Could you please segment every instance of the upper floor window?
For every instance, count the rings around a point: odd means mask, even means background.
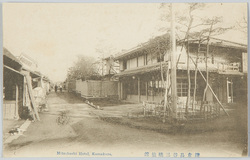
[[[124,61],[123,64],[123,70],[127,69],[127,61]]]
[[[145,59],[144,57],[146,56],[144,55],[141,56],[139,56],[138,59],[138,67],[146,65],[145,64],[145,61],[144,63]]]

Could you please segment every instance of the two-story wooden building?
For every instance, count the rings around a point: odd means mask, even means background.
[[[119,85],[118,90],[120,99],[134,102],[151,101],[161,102],[164,99],[166,75],[163,71],[166,70],[168,63],[171,49],[170,48],[170,39],[168,35],[164,35],[155,38],[149,41],[127,51],[115,55],[115,60],[119,61],[120,69],[120,73],[114,75],[119,78]],[[197,40],[191,40],[189,46],[190,60],[189,65],[191,77],[191,98],[193,95],[194,90],[195,64],[192,62],[198,62],[198,68],[205,76],[207,70],[209,73],[209,79],[208,81],[214,92],[222,103],[229,103],[243,100],[247,100],[247,45],[214,38],[211,38],[209,42],[209,52],[207,62],[207,69],[205,61],[206,61],[205,54],[198,52],[199,44]],[[187,54],[186,49],[181,41],[177,41],[176,53],[177,65],[177,93],[179,101],[186,101],[188,89],[187,66]],[[196,101],[202,101],[203,93],[206,86],[206,83],[199,72],[198,72],[196,80],[197,81],[196,94]],[[206,97],[206,101],[214,101],[214,97],[210,88],[207,92]],[[205,43],[199,47],[206,47]]]
[[[22,61],[25,59],[19,59],[15,56],[8,50],[5,48],[3,48],[3,104],[3,119],[17,119],[22,118],[27,119],[27,115],[30,113],[26,113],[26,108],[28,108],[32,113],[35,112],[39,120],[38,112],[37,114],[36,109],[38,104],[35,104],[34,97],[34,88],[42,85],[42,78],[45,83],[43,84],[49,84],[49,82],[48,78],[42,77],[40,73],[39,72],[31,71],[23,67],[25,65]]]

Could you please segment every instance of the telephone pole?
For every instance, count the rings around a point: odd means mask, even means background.
[[[176,118],[177,99],[177,95],[176,80],[176,45],[175,28],[175,12],[173,3],[170,4],[171,14],[171,53],[170,57],[171,63],[171,96],[172,100],[171,104],[172,112],[172,118]]]

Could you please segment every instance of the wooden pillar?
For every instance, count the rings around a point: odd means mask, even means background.
[[[233,82],[231,78],[231,103],[233,103]]]
[[[26,106],[26,88],[25,77],[23,75],[23,106]]]
[[[229,103],[229,82],[227,77],[226,84],[226,89],[227,87],[226,92],[227,94],[226,95],[227,103]]]
[[[36,120],[40,121],[40,117],[39,116],[37,108],[38,109],[37,103],[36,105],[35,100],[32,89],[32,80],[30,76],[31,75],[26,74],[25,76],[27,84],[28,91],[30,100],[31,100],[32,108],[35,115],[33,118],[34,118],[34,120],[38,119]]]
[[[118,85],[118,97],[120,101],[121,99],[121,82],[119,80]]]
[[[136,64],[137,62],[137,68],[139,66],[138,59],[138,54],[137,56],[137,60]]]
[[[146,81],[146,88],[145,86],[146,90],[146,100],[148,100],[148,81]]]
[[[163,97],[163,90],[162,92],[163,85],[163,81],[162,80],[158,82],[161,82],[161,85],[159,85],[160,91],[160,95],[162,99]]]
[[[15,118],[18,119],[19,119],[18,110],[19,106],[18,108],[18,104],[19,90],[17,83],[16,85],[16,95],[15,108]]]
[[[140,77],[138,77],[138,101],[139,103],[141,98],[140,91]]]
[[[120,86],[121,84],[121,99],[123,99],[123,83],[121,82]]]
[[[154,93],[155,82],[153,78],[152,83],[153,89],[151,90],[152,96],[152,101],[154,101],[154,99],[155,91]]]

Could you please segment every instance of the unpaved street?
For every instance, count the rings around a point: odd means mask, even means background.
[[[214,132],[200,134],[178,135],[158,133],[153,131],[136,129],[121,125],[109,123],[101,120],[97,115],[92,113],[95,109],[85,104],[82,100],[71,94],[65,93],[52,93],[48,96],[49,112],[40,113],[41,121],[32,123],[24,134],[24,135],[15,140],[10,144],[4,146],[4,156],[18,157],[23,156],[28,157],[32,156],[41,157],[73,156],[77,157],[86,156],[88,157],[99,156],[92,153],[105,153],[108,158],[109,156],[116,157],[122,156],[137,157],[144,157],[144,152],[149,152],[149,157],[152,157],[153,152],[155,152],[157,157],[160,152],[162,152],[165,158],[169,153],[172,158],[174,153],[178,153],[178,157],[182,152],[186,157],[190,152],[194,158],[195,153],[200,153],[200,157],[211,156],[217,157],[226,156],[241,156],[242,152],[242,145],[227,140],[233,135],[238,136],[232,131],[219,132],[213,133]],[[59,115],[60,111],[69,111],[70,122],[66,125],[58,125],[56,119]],[[72,155],[58,155],[58,152],[67,152]],[[73,155],[74,151],[77,155]],[[78,155],[80,151],[82,155]]]

